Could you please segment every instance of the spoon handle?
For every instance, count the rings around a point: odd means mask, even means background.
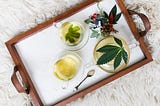
[[[78,90],[79,86],[89,77],[87,76],[74,88],[77,90]]]

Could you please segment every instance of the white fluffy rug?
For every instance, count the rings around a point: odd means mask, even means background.
[[[125,4],[126,4],[127,8],[141,12],[142,12],[148,16],[151,22],[152,26],[151,30],[144,39],[154,59],[154,61],[130,73],[111,83],[106,85],[87,95],[71,103],[67,104],[69,106],[160,106],[160,13],[160,0],[124,0]],[[60,13],[70,7],[85,0],[0,0],[0,106],[30,106],[28,96],[25,94],[18,94],[11,82],[10,78],[12,73],[14,64],[8,52],[4,43],[8,40],[12,38],[19,33],[23,32],[35,26]],[[137,24],[137,26],[141,27],[141,24]],[[139,20],[135,20],[135,22],[139,22]]]

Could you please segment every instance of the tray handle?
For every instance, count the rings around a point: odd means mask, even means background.
[[[28,84],[29,85],[27,81],[24,73],[22,71],[20,74],[22,79],[22,83],[21,84],[18,78],[16,72],[17,74],[18,70],[17,66],[15,66],[14,69],[13,73],[11,77],[11,80],[16,89],[19,93],[25,93],[29,94],[28,90],[29,92],[28,88]]]
[[[151,25],[149,20],[147,16],[141,13],[136,12],[132,10],[128,10],[129,14],[129,15],[133,16],[131,15],[138,15],[141,19],[143,22],[145,29],[144,31],[139,32],[140,36],[143,37],[144,37],[151,28]]]

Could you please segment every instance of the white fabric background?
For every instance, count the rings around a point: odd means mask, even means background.
[[[102,87],[71,103],[67,104],[69,106],[129,106],[160,106],[160,23],[160,0],[124,0],[125,4],[126,4],[127,8],[140,12],[142,12],[148,16],[151,22],[152,26],[151,30],[144,39],[153,57],[154,61],[120,78],[113,82]],[[85,0],[0,0],[0,106],[30,106],[28,96],[25,94],[18,94],[11,82],[10,78],[12,73],[14,64],[8,52],[4,43],[16,35],[29,29],[64,11],[69,8]],[[143,27],[140,20],[136,18],[135,22],[136,22],[138,27],[143,29]]]

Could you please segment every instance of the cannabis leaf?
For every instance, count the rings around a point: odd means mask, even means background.
[[[72,24],[69,28],[67,33],[65,37],[67,41],[71,42],[69,43],[74,43],[79,39],[80,35],[79,30],[80,32],[80,27],[78,26],[74,26],[74,28]]]
[[[120,65],[122,58],[122,53],[120,51],[115,58],[114,63],[114,69],[115,69]]]
[[[121,47],[123,47],[122,41],[115,37],[114,38],[115,42]]]
[[[98,59],[97,64],[98,65],[106,64],[107,63],[113,60],[114,60],[114,69],[116,69],[120,64],[122,60],[122,58],[126,65],[128,61],[128,55],[124,48],[121,40],[115,37],[114,36],[114,41],[120,46],[110,45],[106,45],[98,49],[96,52],[100,52],[104,54]]]
[[[106,45],[101,48],[96,51],[98,52],[102,52],[109,51],[117,49],[119,49],[119,47],[112,45]]]
[[[111,49],[111,50],[106,52],[98,59],[97,64],[98,65],[104,64],[109,62],[114,59],[117,54],[119,51],[119,49]]]
[[[127,64],[128,56],[127,52],[124,50],[122,50],[122,57],[125,63]]]

